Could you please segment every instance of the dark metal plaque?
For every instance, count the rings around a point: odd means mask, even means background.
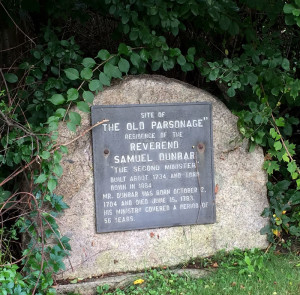
[[[92,125],[106,118],[110,121],[93,129],[93,155],[97,233],[186,225],[215,223],[214,173],[213,162],[212,123],[212,107],[210,103],[186,103],[179,104],[92,106]]]

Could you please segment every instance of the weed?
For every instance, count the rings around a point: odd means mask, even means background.
[[[185,294],[192,295],[203,295],[228,294],[232,295],[249,294],[258,295],[281,294],[300,294],[300,275],[299,258],[294,254],[279,254],[272,251],[266,255],[260,250],[256,249],[244,251],[237,249],[229,253],[222,251],[209,258],[210,263],[218,263],[219,267],[216,273],[206,278],[196,279],[186,276],[179,276],[167,270],[148,270],[143,278],[138,277],[135,282],[139,281],[139,284],[132,284],[122,289],[110,290],[108,285],[98,287],[97,292],[98,295],[157,295],[172,294],[181,295]],[[204,260],[199,260],[202,264]]]

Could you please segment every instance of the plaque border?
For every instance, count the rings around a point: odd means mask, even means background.
[[[202,223],[180,223],[171,225],[167,225],[157,226],[154,225],[150,227],[148,226],[136,228],[121,229],[99,230],[97,220],[97,208],[98,204],[96,194],[95,168],[94,162],[95,162],[94,152],[95,138],[94,133],[94,129],[92,129],[92,144],[93,166],[93,186],[95,206],[95,228],[97,234],[102,234],[120,232],[142,230],[146,230],[160,228],[166,228],[186,226],[199,226],[208,224],[212,224],[216,223],[216,203],[215,182],[214,175],[215,177],[214,162],[214,156],[213,133],[213,104],[210,102],[205,102],[201,101],[201,102],[168,103],[146,104],[132,104],[110,105],[92,105],[90,117],[92,125],[96,124],[98,121],[93,119],[93,114],[94,110],[106,108],[129,108],[148,107],[171,106],[175,106],[198,105],[208,105],[209,107],[210,116],[209,123],[211,127],[210,130],[211,156],[210,163],[211,161],[212,180],[211,184],[213,213],[212,216],[212,222]]]

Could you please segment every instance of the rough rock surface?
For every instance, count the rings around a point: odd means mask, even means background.
[[[186,226],[97,234],[95,228],[95,214],[91,136],[90,132],[69,146],[69,154],[63,158],[64,173],[60,180],[56,193],[64,195],[65,200],[70,207],[59,220],[61,233],[71,238],[72,252],[70,258],[74,271],[66,259],[66,271],[60,274],[57,278],[85,278],[110,273],[141,270],[145,268],[163,265],[169,266],[184,262],[192,257],[210,255],[221,249],[246,248],[258,247],[265,248],[268,244],[265,236],[260,235],[259,230],[268,222],[260,216],[264,208],[268,206],[265,186],[267,179],[266,173],[261,169],[264,159],[262,150],[258,148],[252,153],[247,152],[247,143],[236,145],[234,141],[239,135],[236,125],[237,119],[225,106],[214,97],[206,92],[179,81],[159,76],[148,76],[144,75],[127,78],[106,89],[95,98],[94,104],[145,104],[205,101],[211,102],[213,106],[213,129],[215,182],[218,186],[218,192],[216,196],[216,212],[217,220],[216,224]],[[68,142],[74,135],[61,125],[60,130],[60,142]],[[82,112],[82,125],[80,131],[87,129],[90,125],[90,115]],[[160,238],[150,236],[151,232],[158,234]]]

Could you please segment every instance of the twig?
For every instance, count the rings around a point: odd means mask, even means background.
[[[15,127],[22,130],[23,131],[27,134],[31,136],[37,137],[35,136],[37,135],[33,133],[23,126],[17,122],[12,120],[13,119],[9,119],[0,109],[0,115],[9,127]]]
[[[34,163],[39,161],[41,157],[37,156],[33,159],[23,167],[18,170],[16,170],[9,176],[0,183],[0,187],[1,187],[6,183],[17,176],[19,174],[25,170],[29,167]],[[110,120],[105,120],[98,122],[90,127],[78,136],[70,141],[66,143],[60,145],[66,146],[72,143],[77,140],[95,127],[109,121]],[[52,153],[58,149],[59,149],[59,145],[55,145],[51,151],[49,152]]]
[[[57,144],[53,147],[55,147],[52,152],[53,152],[59,148],[61,146],[67,146],[74,142],[75,141],[76,141],[81,137],[82,137],[88,132],[94,128],[104,123],[109,122],[108,118],[98,122],[84,131],[79,135],[73,139],[65,143],[59,144]]]
[[[276,131],[280,136],[280,140],[286,151],[289,157],[291,162],[295,162],[294,161],[296,162],[291,155],[285,143],[281,134],[277,125],[276,124],[275,119],[272,112],[271,111],[271,115],[274,122],[274,125],[273,126],[275,127]],[[298,167],[296,165],[298,174],[300,174],[300,171]],[[269,105],[268,102],[267,104]]]
[[[0,4],[8,16],[14,24],[18,30],[22,33],[35,45],[37,44],[22,30],[16,23],[10,15],[8,11],[7,11],[5,7],[2,3],[2,1],[0,1]]]
[[[280,136],[280,140],[283,146],[286,151],[291,162],[296,162],[291,155],[285,143],[282,135],[276,123],[276,121],[271,108],[268,102],[267,100],[266,102],[269,108],[270,107],[271,111],[271,116],[273,121],[273,125],[276,130],[276,131]],[[260,85],[262,89],[264,96],[266,96],[265,93],[263,85],[260,82]],[[297,173],[300,174],[300,171],[297,165],[296,164]]]
[[[22,168],[20,168],[18,172],[18,170],[16,170],[9,176],[0,183],[0,187],[2,186],[9,181],[25,170],[38,160],[41,158],[38,156],[37,156],[27,164]]]
[[[265,252],[265,254],[268,252],[272,245],[272,243],[270,243]]]
[[[9,51],[17,48],[27,43],[29,41],[26,41],[14,47],[9,48],[1,50],[0,51],[1,52]],[[33,38],[31,39],[37,39],[37,37]],[[18,69],[18,67],[15,68]]]

